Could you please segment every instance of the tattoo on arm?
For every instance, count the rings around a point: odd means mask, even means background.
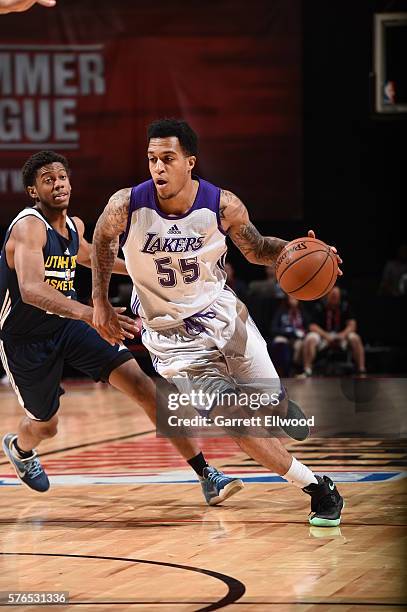
[[[246,207],[236,195],[223,189],[221,193],[220,210],[220,214],[221,220],[225,220],[229,227],[228,232],[231,238],[234,243],[248,260],[252,263],[263,265],[274,265],[279,254],[288,241],[273,237],[263,237],[256,228],[250,221]]]
[[[277,258],[281,251],[287,243],[287,241],[273,237],[266,237],[262,236],[251,222],[243,225],[234,233],[233,238],[234,242],[249,261],[253,263],[264,265],[271,265],[275,264]]]
[[[131,188],[121,190],[111,197],[108,204],[99,219],[96,225],[93,239],[92,254],[92,296],[94,300],[99,299],[108,299],[108,292],[110,280],[115,260],[118,252],[119,244],[119,235],[125,231],[127,222],[129,208]]]
[[[222,189],[221,192],[220,199],[219,212],[221,220],[225,220],[227,217],[228,208],[231,206],[229,205],[240,201],[232,192]]]

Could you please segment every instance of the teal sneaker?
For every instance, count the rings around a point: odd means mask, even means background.
[[[244,487],[242,480],[235,478],[231,478],[227,476],[222,472],[211,466],[204,468],[203,477],[200,479],[203,493],[208,505],[216,505],[222,502],[236,493]]]
[[[311,496],[311,510],[309,518],[309,523],[314,526],[323,527],[335,527],[340,525],[341,519],[341,512],[344,507],[344,501],[333,482],[327,475],[322,476],[316,475],[316,479],[318,480],[318,484],[311,484],[301,490]]]
[[[48,478],[42,467],[39,459],[35,450],[33,450],[33,454],[27,458],[22,458],[18,456],[13,443],[17,436],[17,435],[10,433],[4,436],[2,443],[3,449],[8,459],[13,466],[17,475],[21,482],[31,489],[38,492],[45,492],[49,489],[50,485]]]

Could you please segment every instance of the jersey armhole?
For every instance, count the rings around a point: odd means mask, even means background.
[[[223,228],[221,224],[220,209],[221,190],[222,189],[218,188],[217,200],[216,205],[216,212],[218,228],[221,233],[225,236],[227,236],[228,235]]]
[[[4,259],[7,269],[12,272],[15,271],[15,268],[11,268],[7,259],[6,246],[9,240],[12,231],[16,224],[21,220],[29,216],[32,216],[42,221],[45,226],[46,236],[46,240],[44,245],[42,248],[43,252],[47,244],[48,238],[48,228],[51,227],[45,219],[40,214],[33,210],[23,209],[19,215],[15,218],[9,226],[7,230],[0,255],[2,251],[4,254]],[[26,214],[21,214],[23,212]]]
[[[70,227],[72,241],[73,243],[76,239],[76,247],[75,252],[76,250],[76,255],[78,254],[80,246],[80,242],[79,233],[77,225],[72,217],[67,217],[67,222],[69,229]],[[75,235],[72,232],[72,228],[70,224],[72,224]],[[84,237],[85,229],[85,225],[83,235]]]

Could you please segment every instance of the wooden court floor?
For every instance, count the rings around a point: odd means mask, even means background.
[[[122,395],[105,385],[70,383],[62,402],[59,436],[41,446],[42,461],[51,477],[51,491],[39,496],[18,484],[7,461],[0,455],[0,591],[69,591],[70,606],[18,606],[19,611],[77,609],[81,611],[121,610],[190,612],[223,609],[236,612],[269,610],[287,612],[363,611],[400,610],[406,606],[406,479],[402,478],[407,460],[405,444],[402,440],[322,439],[312,438],[302,443],[286,442],[296,456],[318,472],[333,473],[346,502],[342,525],[332,530],[308,526],[309,499],[300,491],[280,481],[242,454],[231,439],[204,440],[204,452],[213,464],[246,479],[245,489],[219,507],[207,507],[193,473],[167,440],[156,438],[151,425],[143,413]],[[14,430],[21,413],[12,391],[5,387],[0,389],[1,434]]]

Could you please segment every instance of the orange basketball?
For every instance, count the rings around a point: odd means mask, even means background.
[[[336,255],[329,246],[320,240],[309,237],[295,239],[287,244],[278,257],[276,264],[276,278],[284,292],[300,300],[316,300],[326,295],[335,284],[338,272],[338,268]]]

